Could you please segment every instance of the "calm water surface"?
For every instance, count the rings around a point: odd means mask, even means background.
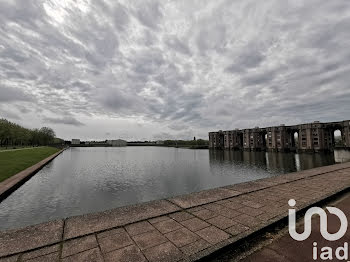
[[[71,148],[65,151],[50,163],[0,204],[0,230],[35,224],[53,219],[105,210],[131,204],[169,197],[216,187],[280,175],[291,172],[336,163],[335,154],[309,154],[221,151],[198,150],[158,147],[125,147],[121,148]],[[338,154],[344,159],[350,153]]]

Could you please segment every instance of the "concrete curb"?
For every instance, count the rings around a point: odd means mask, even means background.
[[[17,189],[27,181],[35,174],[47,164],[64,151],[67,148],[65,148],[44,159],[30,167],[10,177],[4,181],[0,183],[0,203],[5,199],[13,192]]]

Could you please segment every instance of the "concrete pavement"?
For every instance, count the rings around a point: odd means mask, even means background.
[[[333,249],[332,261],[343,261],[336,258],[334,253],[337,248],[343,246],[345,242],[350,243],[350,227],[344,237],[336,241],[328,241],[323,238],[320,232],[320,221],[319,216],[314,216],[312,220],[312,232],[310,236],[307,240],[300,242],[293,239],[290,236],[287,231],[281,238],[264,247],[260,250],[240,261],[243,262],[268,262],[272,261],[277,262],[292,262],[315,261],[325,261],[320,258],[322,251],[320,250],[324,247],[329,247]],[[350,193],[348,193],[334,203],[327,204],[327,206],[334,206],[343,211],[350,221]],[[340,227],[340,220],[334,215],[328,214],[328,230],[330,233],[334,233],[338,231]],[[304,228],[304,223],[300,223],[297,228],[297,232],[303,232]],[[316,241],[317,253],[313,252],[314,244]],[[314,253],[317,254],[315,259],[313,259]]]

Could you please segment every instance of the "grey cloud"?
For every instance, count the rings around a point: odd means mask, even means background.
[[[163,140],[174,139],[176,138],[173,134],[165,132],[160,132],[162,133],[157,133],[153,135],[153,140]]]
[[[124,30],[126,29],[130,19],[129,16],[128,12],[124,6],[118,3],[116,3],[116,5],[111,15],[112,15],[115,26],[120,30]]]
[[[176,131],[187,129],[188,127],[187,125],[183,124],[179,123],[181,124],[174,123],[172,124],[171,125],[170,123],[169,128]]]
[[[0,102],[5,102],[7,103],[17,101],[27,101],[31,102],[35,100],[34,99],[32,95],[26,93],[22,90],[18,88],[12,88],[4,86],[0,86]]]
[[[135,99],[133,102],[133,97],[127,94],[124,94],[120,92],[116,91],[114,92],[110,92],[108,93],[109,95],[103,97],[101,102],[107,107],[114,110],[119,111],[120,113],[126,110],[128,111],[128,110],[132,111],[132,109],[136,107]]]
[[[26,107],[22,106],[18,106],[18,110],[23,114],[26,114],[32,112],[31,110]]]
[[[241,73],[248,69],[258,67],[264,59],[264,55],[258,50],[254,50],[254,48],[246,48],[245,53],[239,54],[238,58],[233,58],[234,62],[224,70],[227,72],[234,73]]]
[[[267,71],[257,74],[250,74],[244,77],[242,77],[242,80],[241,80],[244,86],[261,85],[263,85],[269,83],[273,83],[273,79],[275,78],[275,72],[273,71]]]
[[[160,3],[159,3],[155,1],[151,1],[146,4],[143,3],[145,2],[140,3],[141,5],[137,7],[136,16],[142,24],[152,29],[156,29],[157,28],[159,24],[158,23],[159,21],[162,17],[162,12],[160,7]]]
[[[166,45],[170,48],[176,51],[186,55],[190,55],[191,53],[190,49],[189,49],[188,45],[185,41],[181,41],[176,37],[173,36],[166,39],[165,40]]]
[[[144,135],[140,127],[139,136],[178,137],[191,135],[194,131],[203,134],[212,129],[230,128],[298,121],[342,119],[348,117],[350,71],[349,58],[350,21],[348,14],[350,10],[347,0],[327,1],[314,0],[300,4],[296,1],[283,2],[270,0],[259,2],[248,0],[241,3],[234,1],[204,2],[188,1],[128,1],[83,1],[87,7],[78,6],[80,1],[74,1],[68,6],[61,5],[59,0],[51,3],[54,10],[63,15],[62,20],[45,11],[42,1],[0,1],[0,99],[1,103],[36,102],[30,113],[28,104],[16,111],[35,118],[38,111],[43,120],[57,124],[78,126],[83,124],[74,118],[84,116],[84,125],[89,126],[98,119],[107,126],[112,120],[119,121],[142,122],[144,129],[153,125],[154,130],[165,129],[165,133],[158,136],[156,130]],[[56,119],[44,117],[49,114],[57,115]],[[94,132],[90,127],[81,132]]]
[[[78,126],[84,126],[85,124],[79,121],[73,117],[69,116],[65,117],[59,118],[48,117],[44,117],[43,120],[48,123],[59,124],[67,125]]]
[[[292,116],[303,117],[303,121],[316,121],[314,120],[323,121],[329,121],[333,119],[335,114],[340,114],[335,120],[345,120],[350,107],[347,102],[350,98],[350,93],[341,96],[337,95],[329,95],[327,101],[320,102],[303,100],[296,103],[292,105],[282,105],[284,104],[278,106],[272,105],[272,109],[274,109],[276,113],[274,114]],[[265,111],[264,115],[268,117],[272,115],[271,112]],[[324,113],[320,114],[320,109]]]
[[[142,52],[141,52],[133,58],[132,58],[131,62],[133,65],[132,71],[135,73],[143,75],[147,75],[149,76],[158,72],[159,69],[165,62],[164,58],[163,58],[161,50],[157,49],[153,49]]]
[[[14,0],[9,2],[3,1],[0,2],[0,21],[6,22],[11,21],[15,21],[24,25],[29,26],[36,27],[39,22],[39,18],[43,16],[43,8],[40,2],[33,2],[17,0]]]
[[[16,50],[13,48],[9,47],[5,49],[1,52],[1,55],[2,59],[10,59],[18,63],[21,63],[27,60],[29,58],[22,53],[17,50]]]
[[[92,88],[93,90],[93,88],[90,83],[85,82],[78,80],[73,82],[69,85],[73,88],[76,88],[80,90],[82,92],[87,92],[91,90]]]
[[[222,52],[225,46],[226,38],[226,26],[222,24],[208,24],[206,28],[205,26],[199,33],[196,40],[198,48],[199,48],[200,52],[205,52],[210,50],[218,52]]]
[[[4,118],[14,120],[21,120],[21,117],[17,114],[12,111],[6,110],[2,108],[0,108],[0,118]]]

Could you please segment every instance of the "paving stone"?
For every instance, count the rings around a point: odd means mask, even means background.
[[[135,245],[132,245],[127,247],[113,251],[109,252],[110,253],[105,254],[105,262],[117,262],[115,261],[122,262],[146,262],[146,259],[142,253]]]
[[[193,218],[188,220],[180,222],[181,224],[190,230],[194,232],[204,228],[210,226],[208,223],[198,218]]]
[[[0,258],[0,262],[17,262],[17,261],[19,257],[19,255],[15,255],[13,256],[12,256],[4,258]]]
[[[162,244],[148,249],[143,251],[145,255],[149,262],[173,262],[181,260],[184,256],[182,252],[173,244],[171,242],[167,242]]]
[[[240,192],[239,192],[225,188],[214,188],[216,189],[212,189],[198,192],[173,198],[169,199],[172,202],[183,208],[188,208],[213,202],[227,198],[235,196],[240,194]]]
[[[97,239],[99,240],[105,237],[106,237],[117,234],[124,232],[126,231],[122,228],[118,228],[116,229],[115,229],[104,231],[98,234],[97,235]]]
[[[267,185],[261,184],[257,182],[248,182],[246,183],[238,184],[230,186],[228,186],[225,188],[239,192],[244,193],[251,192],[263,189],[268,187]]]
[[[279,254],[275,251],[268,248],[264,248],[262,251],[255,253],[254,253],[246,258],[243,259],[244,262],[277,262],[281,261],[286,262],[291,262],[290,260],[286,259],[284,255]]]
[[[155,230],[150,232],[149,232],[139,235],[131,237],[133,238],[133,239],[140,248],[142,250],[161,244],[168,241],[166,237],[157,231]]]
[[[223,199],[225,200],[220,200],[214,203],[221,205],[223,205],[223,206],[231,201],[228,200],[230,199]]]
[[[283,204],[276,202],[272,205],[266,206],[259,208],[264,211],[265,211],[265,213],[275,212],[278,211],[278,213],[281,209],[280,208]],[[288,212],[288,207],[287,210]]]
[[[264,206],[263,204],[252,201],[247,200],[247,201],[242,202],[243,205],[254,208],[260,208]]]
[[[170,217],[179,222],[193,218],[194,216],[187,212],[181,211],[182,212],[177,212],[169,215]]]
[[[242,204],[243,201],[245,201],[244,196],[242,195],[239,196],[227,199],[232,203],[235,204]]]
[[[242,214],[242,215],[235,217],[232,219],[239,223],[249,227],[251,228],[263,223],[261,221],[255,218],[245,214]]]
[[[259,209],[253,208],[246,206],[248,207],[244,207],[239,210],[239,212],[255,217],[264,213],[264,211]]]
[[[166,200],[159,200],[155,201],[128,206],[118,208],[98,213],[87,214],[85,215],[68,218],[65,222],[64,239],[68,239],[93,233],[112,228],[123,226],[132,223],[156,217],[180,210],[181,208]]]
[[[123,231],[119,231],[115,234],[111,234],[108,236],[101,238],[98,239],[99,244],[103,253],[106,253],[111,251],[117,249],[133,244],[133,242],[125,230],[121,230]]]
[[[242,213],[236,210],[231,209],[226,207],[224,207],[224,208],[217,211],[216,212],[217,215],[219,215],[219,214],[228,218],[233,218],[237,216],[242,214]]]
[[[200,238],[197,235],[185,228],[182,228],[177,230],[166,234],[165,235],[168,239],[178,247],[181,247],[189,244],[194,242]]]
[[[59,252],[56,252],[52,253],[38,257],[37,257],[30,259],[26,260],[22,260],[22,261],[31,262],[58,262],[59,260]]]
[[[57,245],[54,245],[38,249],[38,250],[31,251],[23,254],[21,259],[22,261],[38,257],[46,255],[51,253],[58,252],[60,247],[59,244],[55,244]]]
[[[216,203],[212,203],[208,204],[202,206],[207,209],[216,212],[214,211],[219,211],[224,208],[223,206]]]
[[[95,248],[88,250],[65,258],[64,258],[60,261],[65,262],[102,262],[104,261],[101,253],[99,249],[98,248]]]
[[[205,209],[201,206],[196,206],[198,207],[195,207],[187,209],[185,210],[187,211],[193,213],[191,212],[195,212]]]
[[[277,214],[273,213],[266,213],[266,212],[262,214],[255,217],[258,219],[265,222],[277,216]]]
[[[76,239],[70,240],[66,242],[63,243],[62,252],[62,258],[76,254],[86,250],[88,250],[98,246],[97,241],[95,235],[91,235],[83,237]]]
[[[226,229],[225,231],[229,233],[234,236],[244,232],[250,229],[249,228],[249,227],[236,223],[238,224],[236,224],[231,227]]]
[[[182,208],[177,205],[173,203],[168,200],[157,200],[152,202],[159,202],[158,205],[163,209],[167,211],[167,213],[171,213],[176,211],[180,211]]]
[[[162,233],[164,234],[178,229],[182,228],[182,225],[175,221],[176,220],[170,219],[168,220],[163,221],[153,224],[154,228],[155,227]]]
[[[140,234],[154,230],[156,229],[147,221],[142,221],[144,222],[140,222],[129,225],[125,227],[125,228],[129,234],[130,235],[132,236]]]
[[[196,216],[204,220],[205,220],[209,219],[218,215],[218,214],[212,211],[206,209],[202,209],[202,210],[194,212],[192,213]]]
[[[196,232],[198,235],[211,244],[215,244],[220,242],[230,237],[230,235],[220,229],[217,228],[213,226],[212,226],[205,228]]]
[[[190,244],[180,248],[182,252],[188,256],[192,255],[209,247],[210,245],[209,243],[202,239],[200,239]]]
[[[230,227],[236,224],[237,224],[237,222],[233,220],[223,216],[219,216],[212,218],[206,221],[209,223],[221,229],[225,229]]]
[[[154,224],[162,221],[169,220],[169,217],[167,216],[161,216],[159,217],[154,218],[147,220],[152,224]]]
[[[234,202],[228,201],[228,202],[221,204],[224,205],[224,206],[235,210],[239,210],[241,208],[245,206],[242,203],[238,202]]]
[[[11,230],[0,232],[0,257],[5,256],[11,255],[29,250],[38,248],[57,243],[62,240],[63,226],[63,220],[57,220],[49,222],[24,228]]]

